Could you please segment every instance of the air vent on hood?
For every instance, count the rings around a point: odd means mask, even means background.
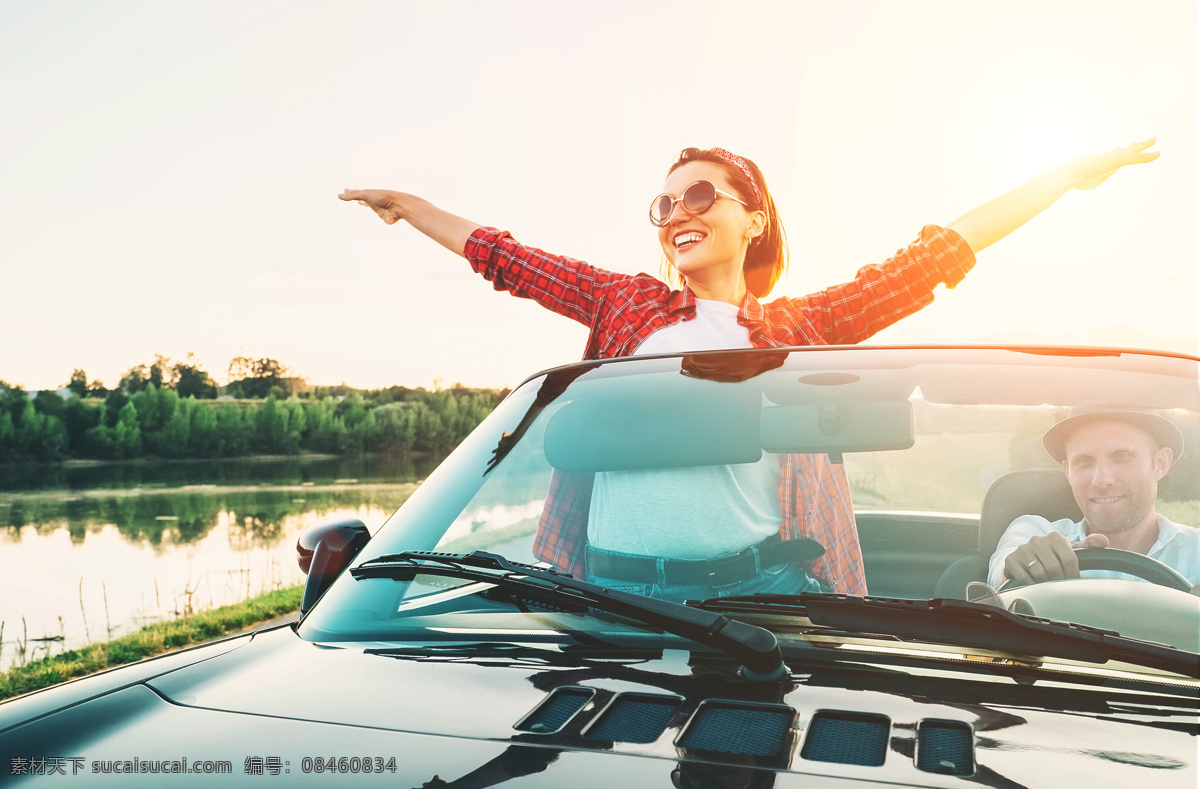
[[[557,732],[592,699],[596,692],[593,688],[575,687],[563,687],[554,690],[528,714],[513,727],[518,730],[541,734],[549,734]]]
[[[955,721],[927,720],[921,722],[918,727],[916,746],[916,766],[923,771],[955,775],[972,775],[975,770],[973,750],[974,742],[973,729],[967,724]]]
[[[843,712],[822,711],[815,714],[811,722],[801,753],[802,759],[865,766],[880,766],[884,764],[891,721],[886,716]]]
[[[648,743],[656,741],[666,729],[682,702],[681,697],[626,693],[617,695],[601,713],[596,720],[583,731],[584,736],[593,739],[630,743]]]
[[[794,710],[787,706],[717,701],[705,701],[698,709],[686,725],[678,741],[680,747],[714,752],[763,756],[774,756],[781,750],[795,714]]]

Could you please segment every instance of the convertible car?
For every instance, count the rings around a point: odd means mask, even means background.
[[[1177,425],[1187,447],[1157,487],[1157,512],[1190,530],[1200,513],[1200,359],[1178,355],[1098,348],[831,347],[641,357],[566,365],[526,379],[383,525],[346,521],[320,523],[301,536],[297,551],[308,578],[301,621],[140,662],[0,704],[0,785],[353,784],[412,786],[1122,786],[1196,787],[1200,719],[1200,600],[1193,580],[1141,553],[1090,548],[1078,554],[1083,577],[1013,588],[989,579],[989,560],[1004,532],[1016,517],[1083,518],[1062,470],[1042,445],[1042,434],[1076,407],[1149,410]],[[772,550],[788,545],[783,566],[752,552],[701,556],[733,529],[766,525]],[[659,593],[674,577],[699,590],[676,602]],[[765,574],[774,581],[756,590],[743,582]]]

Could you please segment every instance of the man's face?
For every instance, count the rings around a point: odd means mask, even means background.
[[[1153,514],[1157,496],[1157,483],[1170,467],[1173,452],[1168,448],[1159,448],[1149,433],[1131,424],[1116,420],[1096,420],[1076,428],[1066,439],[1064,468],[1075,498],[1087,520],[1092,533],[1119,534],[1141,524]]]

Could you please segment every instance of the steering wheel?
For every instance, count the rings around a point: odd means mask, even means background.
[[[1125,550],[1106,548],[1081,548],[1074,551],[1077,558],[1080,570],[1110,570],[1136,576],[1152,583],[1185,592],[1191,592],[1193,584],[1179,572],[1165,564],[1144,554]],[[1009,578],[997,591],[1005,591],[1027,585]]]

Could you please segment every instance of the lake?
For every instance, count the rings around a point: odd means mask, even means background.
[[[435,458],[292,458],[195,462],[2,467],[0,475],[0,670],[40,657],[135,631],[144,624],[230,603],[304,580],[295,559],[295,539],[308,526],[331,516],[360,517],[373,532],[409,495],[438,462]]]

